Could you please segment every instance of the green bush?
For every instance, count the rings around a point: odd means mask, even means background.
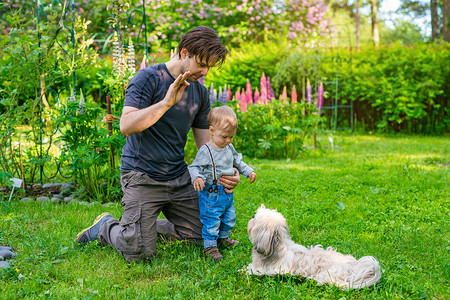
[[[278,64],[271,64],[270,73],[263,69],[245,73],[252,75],[252,86],[260,78],[262,71],[273,76],[272,86],[278,96],[285,85],[289,92],[294,84],[300,95],[304,78],[308,78],[311,82],[314,98],[319,82],[323,82],[325,89],[325,106],[331,106],[336,96],[340,105],[348,104],[353,100],[355,122],[361,127],[367,130],[378,130],[384,132],[398,132],[432,134],[440,134],[449,130],[450,126],[449,112],[450,74],[450,46],[446,44],[419,44],[409,47],[398,44],[386,47],[367,47],[358,52],[351,49],[315,50],[300,49],[288,55],[281,51],[276,56]],[[232,58],[227,62],[225,74],[210,78],[216,85],[224,82],[244,88],[246,81],[236,71],[230,72],[230,70],[246,70],[241,66],[251,60],[239,60],[234,57],[252,56],[249,50],[234,51]],[[351,110],[340,112],[340,119],[350,120]],[[233,83],[224,76],[236,76]],[[339,85],[337,92],[335,82],[337,77]]]
[[[373,120],[369,127],[375,126],[384,131],[405,131],[409,133],[441,133],[449,129],[450,121],[447,116],[450,87],[448,79],[450,75],[450,46],[446,44],[420,44],[410,47],[396,45],[389,47],[369,48],[353,55],[353,77],[349,79],[353,81],[355,105],[355,110],[358,120],[369,119]],[[360,106],[365,102],[366,109]],[[343,90],[348,95],[351,91]]]
[[[275,76],[277,69],[277,64],[287,55],[289,48],[286,43],[269,41],[264,43],[251,43],[245,44],[239,49],[232,49],[224,65],[218,69],[211,69],[205,79],[205,84],[208,88],[213,81],[215,87],[221,87],[228,84],[234,92],[239,87],[245,87],[248,78],[253,87],[260,89],[260,80],[262,73],[270,77]]]
[[[64,145],[59,158],[60,163],[70,174],[75,181],[79,182],[89,196],[93,199],[100,201],[108,201],[120,199],[120,186],[116,185],[119,180],[119,161],[117,156],[125,142],[125,139],[119,132],[118,124],[114,124],[114,133],[110,137],[105,125],[101,126],[101,119],[104,111],[95,103],[86,103],[86,105],[80,105],[79,103],[69,101],[60,112],[57,121],[62,133],[59,137],[59,141]],[[112,158],[116,161],[113,169],[110,163]],[[112,156],[111,147],[115,149],[114,157]]]

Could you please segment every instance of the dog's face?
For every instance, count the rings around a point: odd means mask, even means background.
[[[278,212],[276,210],[266,209],[264,205],[262,205],[258,209],[255,215],[248,223],[247,229],[249,236],[249,238],[253,245],[255,250],[260,254],[266,256],[271,256],[281,240],[282,241],[290,238],[289,230],[285,218]]]

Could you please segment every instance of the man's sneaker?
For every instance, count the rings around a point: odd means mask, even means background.
[[[217,241],[217,242],[219,246],[223,246],[231,248],[235,246],[236,245],[240,244],[240,242],[236,240],[233,240],[228,237],[226,238],[219,238]]]
[[[74,241],[80,245],[85,245],[97,239],[98,234],[102,225],[109,219],[113,216],[109,213],[105,212],[100,215],[96,218],[91,226],[82,230],[82,231],[78,233]]]
[[[219,252],[218,248],[216,247],[208,247],[203,250],[204,254],[208,257],[211,258],[216,261],[219,261],[223,259],[223,257]]]

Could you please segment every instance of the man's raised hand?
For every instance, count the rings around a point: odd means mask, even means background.
[[[188,71],[183,74],[180,74],[172,84],[170,85],[165,97],[166,104],[170,107],[176,104],[180,101],[185,88],[191,84],[186,81],[192,72]]]

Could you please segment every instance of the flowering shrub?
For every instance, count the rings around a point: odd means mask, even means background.
[[[266,105],[253,105],[248,107],[248,111],[244,113],[238,111],[239,129],[236,135],[234,142],[235,147],[244,154],[251,157],[270,158],[276,159],[289,158],[297,158],[301,153],[305,151],[304,144],[305,138],[314,134],[321,123],[321,119],[320,115],[311,113],[316,109],[305,103],[285,104],[281,101],[275,101]]]
[[[323,83],[319,83],[315,100],[308,80],[308,86],[305,101],[297,101],[297,92],[294,85],[289,98],[285,87],[277,100],[270,86],[270,78],[262,74],[260,82],[261,95],[257,87],[253,90],[249,79],[243,89],[238,88],[232,99],[232,92],[228,93],[227,88],[219,89],[218,94],[212,83],[209,90],[211,105],[228,105],[233,107],[238,116],[240,132],[235,137],[235,146],[240,145],[239,150],[251,157],[272,158],[297,158],[304,150],[304,141],[307,136],[315,134],[320,129],[324,119],[321,115],[324,99],[324,90]],[[194,145],[187,145],[186,150],[188,156],[195,152]]]
[[[287,1],[267,0],[238,0],[230,1],[208,0],[152,0],[136,1],[124,0],[112,1],[108,0],[86,1],[40,0],[41,5],[44,10],[66,3],[70,8],[75,10],[75,15],[91,21],[90,28],[91,32],[112,34],[116,28],[113,23],[107,22],[108,18],[107,10],[113,1],[115,7],[122,6],[126,9],[124,14],[120,14],[123,30],[134,37],[142,35],[143,18],[142,14],[145,8],[147,31],[147,42],[154,52],[163,51],[168,52],[176,46],[183,33],[196,26],[203,25],[214,28],[228,44],[239,45],[247,41],[264,41],[280,36],[286,37],[290,40],[303,42],[308,39],[332,34],[332,29],[325,15],[327,10],[322,0],[291,0]],[[36,10],[36,2],[24,0],[5,0],[0,7],[0,14],[7,13],[11,10],[22,9],[23,12],[31,12]]]

